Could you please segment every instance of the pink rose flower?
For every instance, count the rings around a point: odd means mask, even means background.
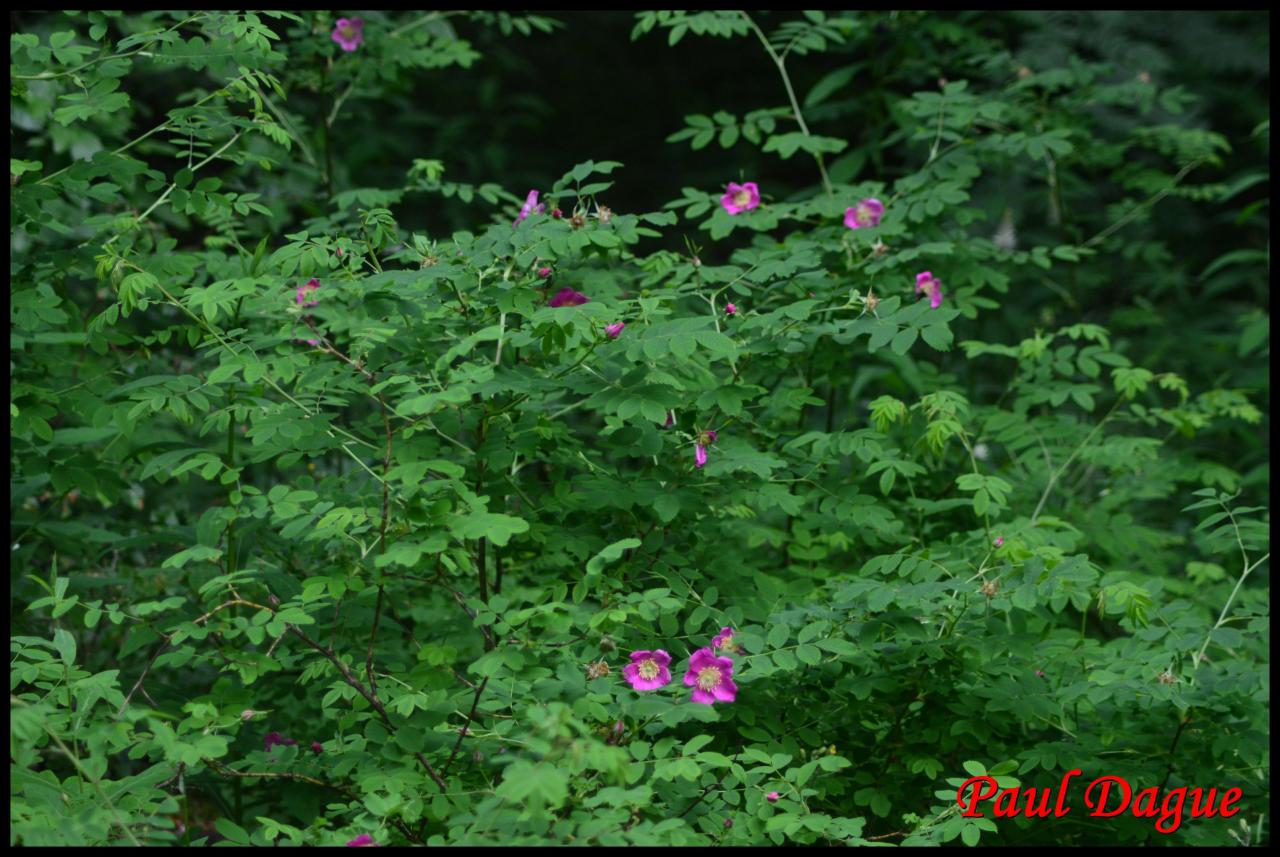
[[[305,284],[297,289],[295,295],[295,303],[300,306],[309,307],[318,305],[318,301],[314,300],[308,300],[308,295],[321,287],[320,283],[317,278],[313,278]]]
[[[539,191],[535,190],[530,190],[517,218],[513,223],[513,227],[517,225],[527,218],[531,213],[543,213],[545,210],[545,204],[538,204]]]
[[[580,305],[590,301],[587,297],[581,293],[569,288],[563,288],[548,301],[548,306],[553,308],[574,305]]]
[[[917,273],[915,290],[917,294],[923,294],[929,297],[931,309],[937,309],[941,304],[943,299],[942,284],[930,271]]]
[[[771,803],[775,803],[779,800],[780,796],[779,792],[775,791],[771,791],[766,795],[766,799]]]
[[[641,650],[630,653],[631,663],[625,666],[623,670],[624,677],[636,691],[649,691],[659,689],[672,681],[669,669],[671,659],[669,654],[663,650]]]
[[[364,846],[381,847],[373,839],[371,835],[367,834],[362,834],[346,843],[346,847],[360,847]]]
[[[700,433],[695,444],[695,466],[700,469],[707,463],[708,457],[706,448],[717,440],[717,433],[711,429]]]
[[[734,652],[738,651],[738,647],[734,640],[734,632],[733,628],[729,626],[721,627],[719,634],[714,637],[712,641],[712,648],[719,649],[728,652]]]
[[[617,322],[617,323],[606,326],[605,331],[610,339],[616,339],[625,327],[625,323],[621,322]]]
[[[296,745],[297,743],[295,739],[285,737],[281,733],[273,731],[266,735],[264,741],[264,749],[269,752],[272,747],[278,744],[288,746]]]
[[[733,663],[729,657],[716,656],[710,648],[702,648],[693,653],[690,659],[688,669],[683,679],[684,685],[695,688],[691,695],[692,701],[710,705],[716,702],[735,702],[738,687],[732,679]]]
[[[844,223],[848,228],[855,230],[861,228],[878,226],[885,210],[884,206],[878,199],[868,198],[860,201],[854,206],[845,210]]]
[[[363,29],[363,21],[359,18],[347,19],[343,18],[337,20],[336,24],[331,36],[332,40],[338,44],[344,52],[353,52],[364,42]]]
[[[737,308],[735,304],[731,303],[727,303],[724,309],[726,315],[733,315],[737,313]]]
[[[757,208],[760,203],[760,196],[757,184],[753,182],[748,182],[741,184],[730,182],[727,186],[725,194],[721,197],[721,204],[729,215],[736,215],[744,211]]]

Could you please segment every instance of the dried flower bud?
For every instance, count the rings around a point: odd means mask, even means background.
[[[1151,76],[1147,70],[1141,70],[1137,76],[1137,80],[1144,85],[1150,84],[1152,80]]]
[[[433,255],[423,256],[420,267],[425,268],[433,267],[439,263],[439,258]]]
[[[864,307],[866,311],[874,312],[880,303],[880,299],[869,290],[864,299]]]
[[[595,679],[605,677],[609,675],[611,670],[607,662],[606,663],[603,659],[586,665],[586,674],[589,679]]]
[[[484,754],[480,750],[476,750],[473,754],[473,760],[477,765],[483,762],[485,758]]]
[[[1031,76],[1033,72],[1029,67],[1023,65],[1018,68],[1017,75],[1019,79],[1025,79]]]
[[[586,218],[581,214],[575,212],[570,219],[571,226],[575,229],[580,229],[586,225]]]
[[[993,597],[999,590],[999,579],[994,579],[992,580],[986,581],[980,586],[980,593],[989,598]]]
[[[616,643],[610,636],[604,635],[599,642],[599,649],[603,652],[612,652],[616,650],[617,646]]]
[[[601,224],[605,224],[609,223],[612,217],[613,213],[609,207],[603,206],[597,204],[597,209],[596,216]]]
[[[1171,685],[1178,683],[1179,679],[1166,669],[1160,673],[1157,680],[1162,684]]]

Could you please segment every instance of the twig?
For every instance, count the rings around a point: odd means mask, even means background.
[[[796,120],[804,137],[812,137],[807,125],[804,120],[797,98],[785,66],[785,59],[778,56],[765,35],[746,11],[738,12],[745,18],[751,28],[755,32],[782,78]],[[834,191],[826,171],[823,159],[820,152],[815,151],[813,154],[819,170],[826,193],[830,197],[834,197]]]
[[[1191,722],[1191,718],[1189,717],[1180,720],[1178,727],[1173,737],[1169,748],[1167,752],[1168,760],[1166,772],[1157,790],[1157,794],[1163,793],[1165,787],[1174,769],[1174,754],[1180,738],[1184,731],[1186,726]]]
[[[1204,159],[1197,159],[1185,166],[1173,179],[1168,186],[1152,196],[1145,202],[1137,206],[1110,226],[1084,243],[1083,247],[1090,247],[1103,240],[1135,218],[1143,211],[1153,205],[1173,190],[1186,175],[1202,163]]]
[[[460,731],[452,751],[448,759],[441,770],[442,777],[447,774],[458,752],[464,737],[468,734],[469,728],[475,717],[479,700],[489,681],[489,677],[485,677],[481,684],[475,689],[472,705],[466,721]]]
[[[347,683],[363,696],[380,716],[384,723],[393,734],[397,731],[380,699],[360,682],[351,671],[336,655],[332,648],[326,648],[293,625],[288,625],[289,631],[309,646],[317,651],[334,665]],[[447,785],[438,773],[421,752],[414,752],[414,756],[424,768],[430,777],[442,791],[447,791]]]

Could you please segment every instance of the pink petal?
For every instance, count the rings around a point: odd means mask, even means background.
[[[712,693],[715,699],[722,702],[734,702],[737,694],[737,688],[736,683],[724,676],[721,681],[712,691]]]

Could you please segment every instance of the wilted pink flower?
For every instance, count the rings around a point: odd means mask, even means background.
[[[692,701],[709,705],[717,702],[733,702],[736,698],[737,688],[732,679],[733,663],[729,657],[716,656],[710,648],[702,648],[693,653],[689,662],[689,667],[683,679],[685,685],[694,688],[691,697]]]
[[[670,428],[676,425],[676,418],[673,410],[668,410],[666,420],[662,428]]]
[[[727,303],[724,308],[726,315],[733,315],[737,313],[737,308],[735,304],[731,303]]]
[[[517,225],[533,213],[543,213],[545,210],[545,204],[538,204],[539,191],[535,190],[530,190],[517,218],[513,223],[513,227]]]
[[[726,818],[723,826],[726,828],[730,828],[733,826],[733,822],[731,818]]]
[[[240,716],[243,722],[247,722],[255,716],[256,712],[251,709],[247,709],[242,711]]]
[[[377,842],[376,844],[371,835],[367,834],[362,834],[346,843],[346,847],[359,847],[366,846],[379,847]]]
[[[707,462],[708,458],[706,450],[708,446],[716,441],[717,433],[711,430],[700,432],[695,444],[695,464],[697,468],[703,467]]]
[[[943,299],[942,285],[940,281],[933,276],[931,272],[926,271],[917,274],[915,290],[917,294],[924,294],[929,297],[931,308],[935,309],[939,307]]]
[[[622,669],[624,677],[636,691],[648,691],[658,689],[672,682],[669,667],[671,659],[669,654],[663,650],[643,650],[631,652],[631,662]]]
[[[623,721],[619,720],[615,722],[612,728],[613,733],[616,735],[621,735],[625,731],[625,727]]]
[[[856,230],[860,228],[878,226],[884,213],[884,206],[878,199],[868,198],[860,201],[854,206],[845,210],[844,223],[848,228]]]
[[[323,751],[323,746],[319,741],[314,741],[311,745],[311,750],[315,753],[320,755]]]
[[[538,269],[537,275],[542,278],[547,278],[551,276],[553,272],[552,268],[548,266],[545,266]]]
[[[737,650],[737,646],[734,640],[734,632],[733,628],[729,626],[721,627],[719,634],[714,637],[712,641],[712,647],[716,649],[720,649],[732,652]]]
[[[273,731],[266,735],[264,741],[264,749],[269,752],[273,746],[279,744],[279,745],[292,746],[297,744],[295,739],[285,737],[281,733]]]
[[[1001,547],[1003,545],[1004,541],[1002,536],[998,536],[993,542],[993,546],[997,548]]]
[[[1046,678],[1046,674],[1041,670],[1037,669],[1035,672],[1036,676],[1042,678]]]
[[[319,305],[317,300],[307,300],[308,293],[316,291],[321,285],[317,278],[313,278],[305,284],[297,289],[295,295],[295,301],[297,305],[308,307]]]
[[[771,803],[775,803],[779,800],[780,796],[779,792],[775,791],[771,791],[766,795],[766,799]]]
[[[721,204],[729,215],[736,215],[747,210],[757,208],[760,203],[760,196],[757,184],[753,182],[748,182],[741,184],[730,182],[727,186],[726,192],[721,198]]]
[[[554,295],[549,301],[548,306],[553,308],[571,305],[580,305],[590,301],[587,297],[581,293],[569,288],[563,288]]]
[[[621,322],[618,322],[605,327],[606,333],[610,339],[616,339],[625,327],[625,323]]]
[[[338,43],[342,50],[346,52],[351,52],[364,42],[363,31],[363,21],[359,18],[346,19],[342,18],[337,21],[331,37],[334,42]]]

